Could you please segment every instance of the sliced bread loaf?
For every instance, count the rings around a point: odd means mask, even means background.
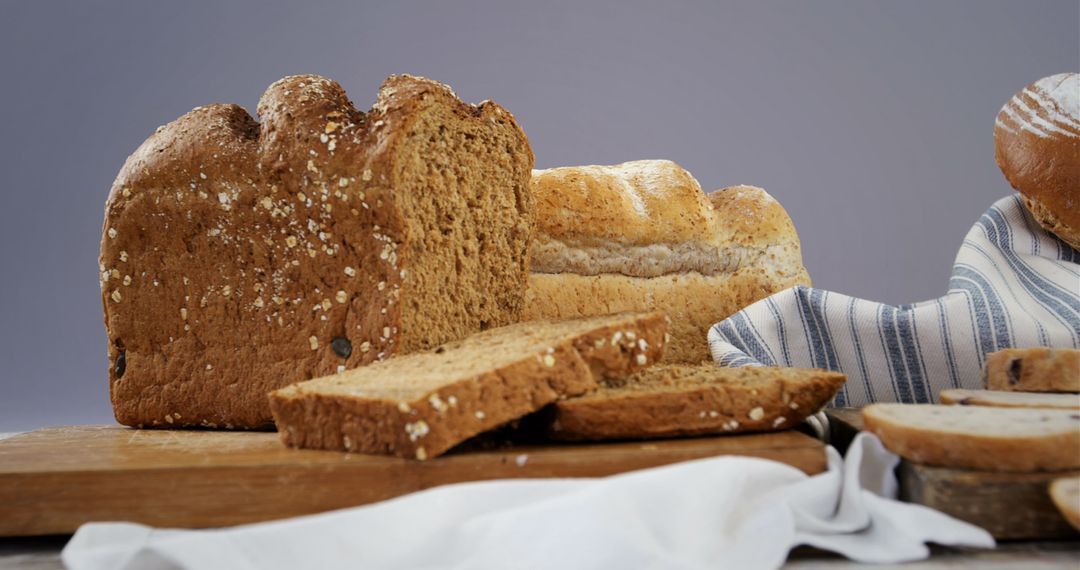
[[[661,313],[635,313],[558,322],[538,321],[494,329],[431,350],[397,357],[368,366],[286,387],[270,394],[270,406],[283,441],[289,446],[353,451],[423,459],[439,455],[465,439],[521,417],[563,397],[578,395],[594,389],[602,379],[618,379],[654,363],[662,356],[667,320]]]
[[[1070,477],[1055,480],[1051,485],[1049,490],[1052,501],[1069,523],[1080,532],[1080,477]]]
[[[581,397],[559,401],[551,408],[548,431],[551,437],[568,440],[658,437],[733,432],[768,431],[792,427],[828,403],[845,381],[845,375],[825,370],[763,367],[723,368],[710,363],[697,365],[661,365],[641,371],[620,381],[607,381],[601,389]]]
[[[988,354],[984,370],[984,379],[985,387],[992,390],[1027,391],[1034,392],[1080,392],[1080,349],[1070,349],[1035,347],[1004,349]]]
[[[953,405],[969,405],[1014,408],[1052,408],[1074,410],[1080,410],[1080,394],[1065,394],[1030,392],[1014,392],[990,390],[977,390],[947,389],[940,392],[940,400],[942,404]]]
[[[1080,413],[1073,411],[994,408],[977,406],[947,406],[923,404],[873,404],[862,409],[865,428],[878,436],[889,450],[915,463],[991,471],[1032,472],[1037,471],[1054,471],[1080,468]]]
[[[266,395],[273,389],[414,350],[422,350],[489,328],[518,322],[523,304],[532,213],[528,184],[533,158],[525,135],[510,113],[495,103],[465,104],[445,85],[420,77],[394,76],[385,81],[370,112],[358,112],[337,82],[311,75],[288,77],[271,85],[258,103],[259,124],[239,105],[202,106],[157,130],[128,160],[115,181],[106,204],[100,255],[100,279],[109,352],[111,397],[117,421],[134,426],[260,427],[272,421]]]

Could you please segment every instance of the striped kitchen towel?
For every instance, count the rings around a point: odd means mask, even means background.
[[[847,373],[848,382],[835,399],[834,406],[860,406],[872,402],[937,402],[939,391],[949,388],[982,388],[981,373],[986,353],[1009,347],[1080,347],[1080,253],[1041,227],[1032,217],[1017,194],[997,201],[968,233],[955,260],[947,294],[940,298],[911,305],[891,306],[802,286],[788,289],[753,304],[712,327],[707,337],[714,360],[725,366],[770,365],[825,368]]]

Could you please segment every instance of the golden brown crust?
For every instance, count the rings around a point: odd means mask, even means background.
[[[747,267],[729,276],[704,276],[694,273],[646,278],[611,275],[586,276],[571,274],[548,274],[534,273],[530,275],[523,320],[564,319],[626,311],[662,310],[671,318],[671,341],[665,354],[665,361],[673,363],[699,363],[710,359],[707,338],[708,329],[714,324],[749,304],[789,287],[810,282],[805,270],[792,274],[774,274],[761,267]]]
[[[754,367],[740,368],[722,368],[710,363],[698,365],[659,365],[637,373],[616,385],[609,385],[587,395],[557,402],[552,406],[548,419],[548,434],[555,439],[572,440],[592,440],[664,437],[724,433],[764,432],[791,428],[826,405],[847,380],[844,374],[822,370]]]
[[[594,390],[601,379],[619,379],[656,362],[662,354],[667,323],[664,315],[654,313],[610,316],[569,323],[525,323],[479,333],[436,350],[405,355],[343,374],[296,384],[271,393],[273,415],[286,446],[342,450],[423,459],[434,457],[470,437],[519,418],[561,398]],[[420,382],[408,370],[434,370],[436,378]],[[459,373],[454,363],[469,362],[467,372]]]
[[[1080,109],[1077,102],[1080,97],[1080,76],[1075,73],[1065,73],[1044,78],[1024,88],[1005,104],[996,119],[994,132],[996,161],[1009,183],[1027,198],[1025,202],[1035,217],[1047,230],[1055,233],[1075,248],[1080,247]]]
[[[708,360],[707,328],[753,302],[796,285],[810,286],[795,228],[782,206],[762,189],[751,186],[734,186],[706,195],[690,174],[671,161],[639,161],[610,167],[588,166],[536,171],[531,183],[536,198],[538,226],[523,320],[572,318],[623,311],[664,310],[672,319],[672,342],[665,356],[668,362],[695,363]]]
[[[1034,347],[1002,349],[987,355],[983,373],[985,386],[991,390],[1044,392],[1080,392],[1080,349]]]
[[[517,219],[531,220],[527,181],[533,158],[526,138],[509,113],[492,103],[475,106],[460,102],[446,86],[423,78],[396,75],[384,82],[375,105],[367,114],[357,111],[337,82],[311,75],[287,77],[271,85],[259,101],[260,125],[236,105],[204,106],[157,130],[127,161],[112,187],[106,206],[100,260],[104,320],[109,339],[110,389],[116,420],[128,425],[161,426],[259,427],[271,422],[266,393],[293,382],[365,364],[395,353],[456,338],[443,330],[461,334],[516,321],[522,304],[528,234],[522,235]],[[405,207],[416,198],[402,190],[420,175],[406,165],[418,142],[418,121],[437,112],[448,118],[447,130],[477,129],[517,146],[501,165],[507,180],[490,183],[519,214],[488,236],[518,250],[490,263],[506,272],[483,291],[486,305],[432,310],[433,327],[417,327],[409,317],[423,309],[407,302],[418,297],[413,281],[426,271],[447,271],[420,266],[414,245],[420,237],[404,216]],[[463,204],[447,208],[463,217],[470,215]]]
[[[873,404],[863,409],[862,416],[866,430],[878,436],[889,450],[910,461],[921,464],[1002,472],[1058,471],[1080,469],[1080,454],[1062,451],[1080,449],[1080,415],[1068,410],[990,408],[975,406],[944,406],[924,404]]]
[[[537,233],[556,240],[607,241],[628,245],[689,242],[711,242],[713,234],[711,209],[696,179],[674,162],[666,160],[641,160],[610,166],[573,166],[534,171],[530,182],[537,208]]]

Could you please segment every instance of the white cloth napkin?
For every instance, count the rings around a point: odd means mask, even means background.
[[[298,518],[212,530],[161,530],[130,523],[91,523],[82,526],[64,549],[61,560],[71,570],[199,569],[224,568],[243,570],[367,568],[391,569],[620,568],[698,569],[723,567],[749,570],[779,568],[795,545],[808,544],[866,562],[899,562],[927,557],[927,543],[992,548],[995,542],[986,531],[924,507],[894,501],[896,482],[893,472],[898,460],[873,435],[863,433],[852,442],[845,464],[833,447],[828,448],[828,472],[809,477],[793,467],[773,461],[741,457],[716,457],[597,479],[508,480],[448,485],[372,505]]]

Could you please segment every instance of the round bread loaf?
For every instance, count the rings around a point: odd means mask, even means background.
[[[995,122],[995,151],[997,163],[1011,185],[1022,194],[1026,205],[1040,224],[1076,249],[1080,249],[1080,76],[1076,73],[1063,73],[1041,79],[1026,87],[1010,99],[1000,111]]]

